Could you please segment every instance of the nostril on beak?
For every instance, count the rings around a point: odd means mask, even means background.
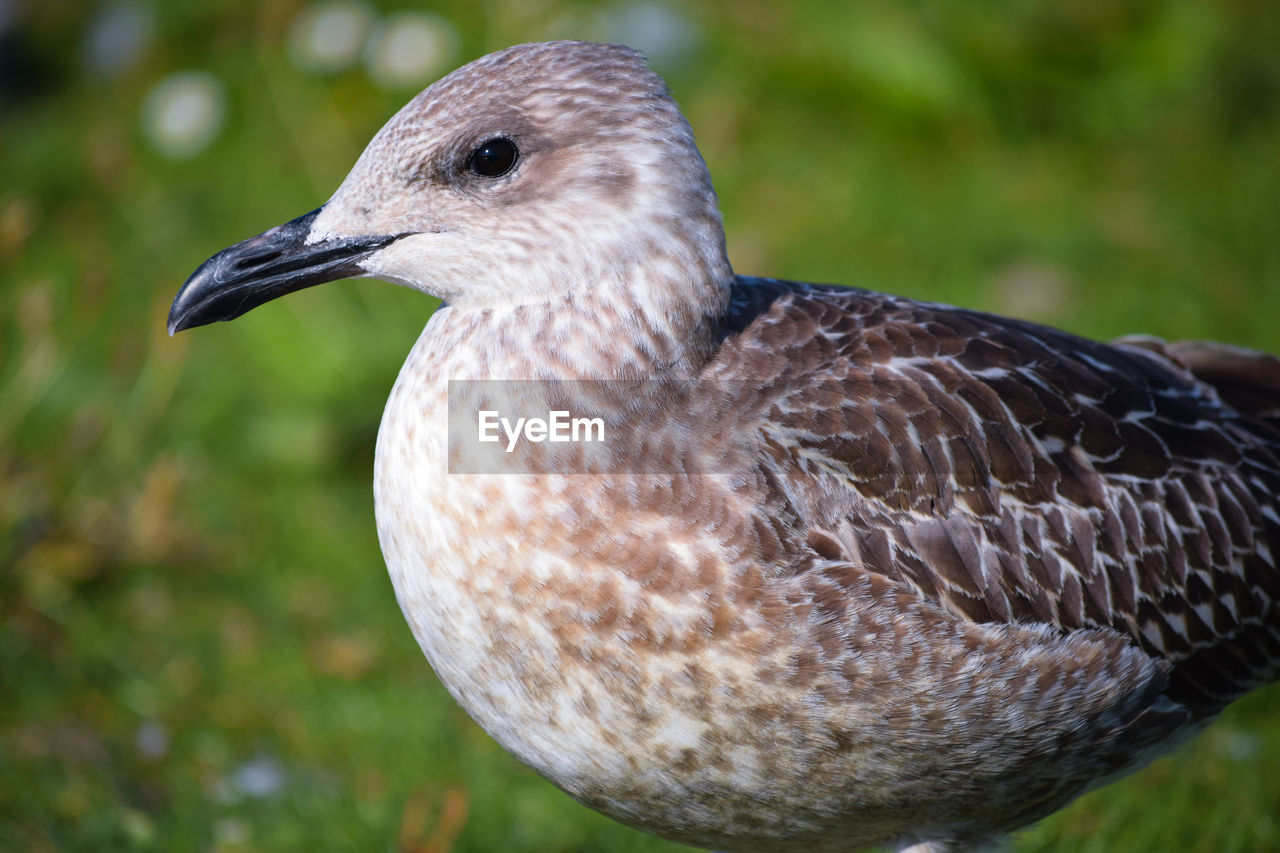
[[[271,249],[249,255],[237,260],[233,266],[237,270],[246,270],[261,266],[280,257],[284,253],[279,249]]]

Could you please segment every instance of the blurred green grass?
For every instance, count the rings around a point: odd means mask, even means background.
[[[461,713],[432,675],[399,615],[375,540],[370,489],[372,448],[382,405],[401,361],[433,306],[421,296],[367,280],[306,291],[227,324],[169,340],[162,330],[169,299],[199,261],[223,246],[318,206],[337,185],[369,137],[415,90],[378,87],[359,66],[322,77],[298,69],[285,46],[302,0],[154,4],[153,37],[134,64],[112,75],[87,69],[82,45],[105,5],[21,3],[0,54],[0,849],[157,849],[672,850],[579,807],[508,757]],[[666,7],[684,46],[646,45],[690,117],[721,194],[734,266],[746,273],[854,284],[1029,317],[1100,338],[1141,331],[1173,338],[1213,338],[1280,352],[1280,9],[1261,0],[1034,4],[773,3],[729,0]],[[1096,792],[1013,840],[1022,851],[1280,850],[1280,689],[1244,698],[1200,739],[1134,777]],[[551,37],[629,38],[626,26],[655,5],[546,2],[437,3],[459,34],[454,64],[508,44]],[[187,159],[166,159],[148,141],[139,118],[147,92],[169,73],[207,70],[226,86],[227,120],[211,147]]]

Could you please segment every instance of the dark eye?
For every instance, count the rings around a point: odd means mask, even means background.
[[[505,174],[512,169],[518,159],[518,150],[511,140],[504,138],[494,138],[483,143],[470,154],[467,163],[467,169],[473,174],[484,177],[495,178]]]

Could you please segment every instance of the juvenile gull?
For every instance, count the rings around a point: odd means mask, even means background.
[[[443,298],[401,370],[379,429],[375,481],[378,534],[399,602],[424,652],[459,704],[509,751],[582,802],[626,823],[671,839],[728,850],[824,851],[883,845],[938,850],[975,844],[1036,820],[1200,726],[1249,689],[1275,679],[1280,661],[1280,359],[1226,345],[1129,339],[1106,345],[1026,322],[871,292],[736,276],[728,264],[716,198],[690,129],[661,81],[626,47],[566,42],[517,46],[470,63],[419,94],[378,133],[334,196],[322,208],[214,255],[183,286],[168,318],[170,332],[234,317],[287,292],[345,276],[375,276]],[[679,412],[720,461],[710,471],[492,476],[449,473],[448,380],[582,379],[687,380],[716,388],[717,402],[693,400]],[[630,411],[660,424],[668,401],[638,393]]]

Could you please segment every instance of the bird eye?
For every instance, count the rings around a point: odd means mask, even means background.
[[[504,175],[512,169],[518,159],[518,150],[511,140],[499,137],[486,141],[472,152],[467,160],[467,169],[473,174],[484,177],[495,178]]]

